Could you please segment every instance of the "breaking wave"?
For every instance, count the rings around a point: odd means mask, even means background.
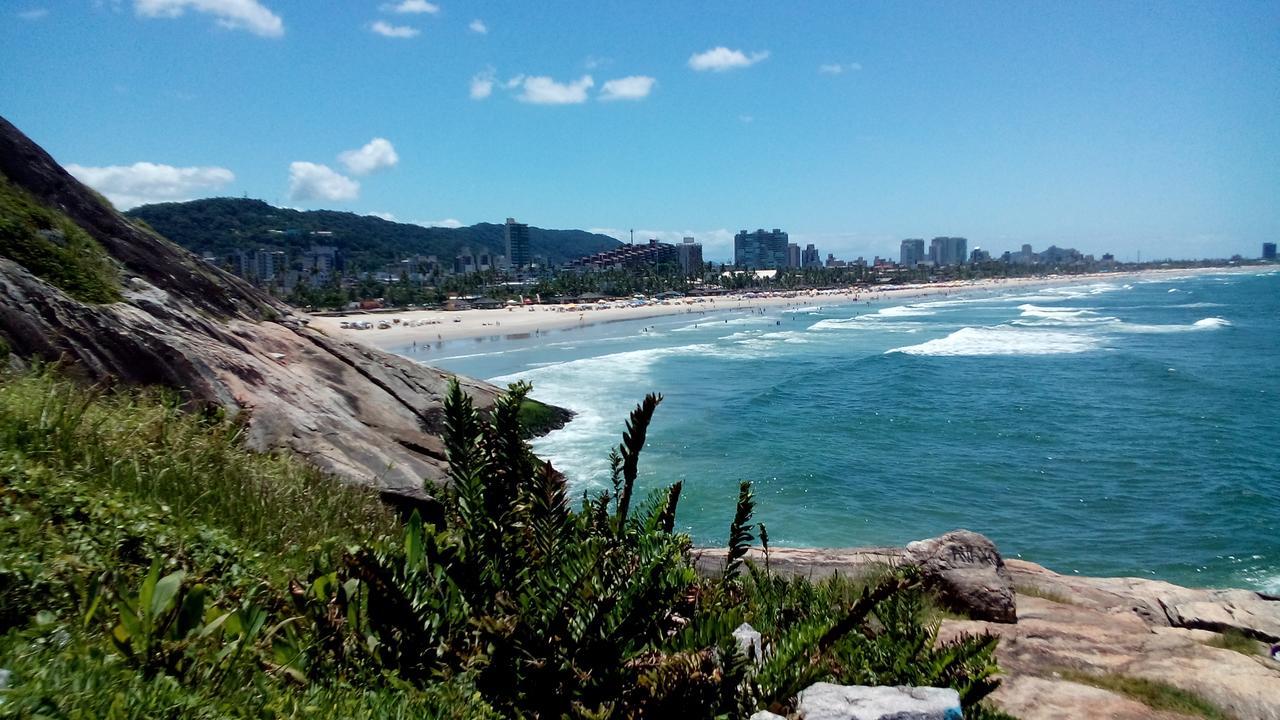
[[[892,349],[885,352],[925,356],[1024,356],[1070,354],[1088,352],[1102,347],[1102,340],[1099,336],[1082,333],[1058,331],[1026,330],[1009,326],[965,327],[945,337],[914,345]]]

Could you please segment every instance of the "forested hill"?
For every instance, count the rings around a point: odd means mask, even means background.
[[[275,207],[256,199],[216,198],[184,202],[147,205],[130,210],[126,215],[143,220],[162,235],[191,250],[221,255],[240,250],[268,247],[294,252],[304,250],[312,244],[336,246],[343,252],[351,269],[373,269],[413,254],[435,255],[443,262],[448,262],[465,247],[477,254],[487,251],[496,255],[505,254],[504,228],[502,224],[484,223],[458,228],[425,227],[346,212],[325,210],[303,211]],[[530,227],[531,253],[558,264],[616,247],[621,242],[609,236],[578,230],[550,230]],[[333,235],[317,237],[311,231],[329,231]]]

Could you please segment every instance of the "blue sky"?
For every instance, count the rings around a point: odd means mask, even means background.
[[[79,175],[125,206],[146,201],[243,194],[290,207],[341,209],[423,223],[501,221],[509,215],[542,227],[608,229],[621,238],[699,236],[712,257],[726,258],[737,228],[779,227],[840,257],[895,255],[900,238],[959,234],[996,253],[1029,242],[1039,248],[1052,243],[1129,258],[1258,255],[1261,242],[1280,240],[1280,2],[942,2],[654,2],[636,3],[248,0],[4,0],[0,22],[0,111]]]

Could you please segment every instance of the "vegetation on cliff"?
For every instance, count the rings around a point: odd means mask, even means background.
[[[83,229],[62,213],[40,203],[0,173],[0,256],[14,260],[36,276],[57,287],[75,299],[89,303],[105,303],[118,301],[120,296],[117,272],[105,250]]]
[[[369,492],[343,486],[288,457],[252,454],[240,449],[234,422],[180,411],[174,396],[156,391],[90,391],[47,371],[3,376],[0,399],[0,664],[13,672],[4,710],[28,717],[501,717],[744,717],[760,707],[786,708],[798,690],[815,681],[952,685],[971,708],[994,687],[993,638],[975,637],[939,644],[924,596],[910,571],[889,572],[872,582],[784,580],[743,562],[744,549],[763,528],[752,524],[751,486],[742,485],[723,578],[703,579],[693,571],[688,536],[674,531],[679,483],[644,498],[633,496],[639,454],[659,399],[651,396],[632,414],[622,443],[613,455],[615,486],[572,510],[562,476],[532,455],[521,437],[520,417],[527,386],[514,386],[490,413],[480,414],[455,384],[445,405],[453,486],[441,527],[392,517]],[[747,658],[731,634],[744,621],[762,632],[764,658]]]

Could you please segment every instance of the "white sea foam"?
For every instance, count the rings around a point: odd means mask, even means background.
[[[870,322],[862,320],[863,315],[855,318],[839,319],[827,319],[816,322],[808,327],[808,331],[827,331],[831,330],[848,331],[872,331],[896,333],[917,332],[924,326],[919,322]]]
[[[1215,330],[1232,326],[1231,322],[1225,319],[1217,317],[1209,317],[1197,321],[1189,325],[1156,325],[1121,323],[1116,326],[1115,330],[1120,332],[1142,334],[1163,334]]]
[[[1097,349],[1102,345],[1102,339],[1096,335],[1062,331],[1026,330],[1005,325],[992,327],[964,327],[945,337],[910,346],[892,349],[886,352],[928,356],[1020,356],[1082,353]]]
[[[720,354],[713,344],[693,344],[680,346],[629,351],[545,365],[490,379],[492,383],[501,386],[517,380],[528,380],[534,384],[533,394],[537,399],[575,411],[575,417],[565,428],[534,440],[532,444],[540,456],[547,457],[573,481],[575,490],[587,487],[578,483],[586,479],[609,477],[608,450],[619,432],[619,421],[649,388],[652,366],[666,358],[703,354]]]
[[[1193,309],[1219,307],[1225,307],[1225,305],[1221,303],[1207,302],[1196,302],[1192,303],[1188,303],[1169,306],[1175,308],[1186,308]]]

